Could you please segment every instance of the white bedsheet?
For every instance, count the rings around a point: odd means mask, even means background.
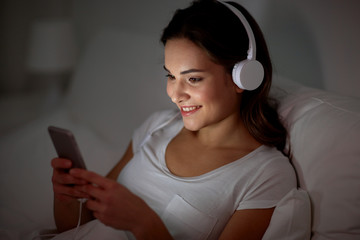
[[[115,239],[120,240],[127,240],[129,239],[125,231],[117,230],[110,227],[106,226],[97,220],[92,220],[94,221],[89,222],[86,224],[79,227],[79,229],[73,229],[62,233],[56,236],[53,240],[65,240],[74,239],[74,236],[76,236],[76,240],[111,240]]]

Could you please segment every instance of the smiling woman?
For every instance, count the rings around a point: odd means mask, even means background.
[[[179,109],[162,111],[152,115],[135,131],[125,154],[106,177],[81,169],[70,169],[71,161],[57,158],[52,161],[55,199],[55,218],[59,231],[66,231],[77,225],[77,198],[88,198],[82,223],[86,223],[79,231],[79,236],[84,239],[94,236],[106,227],[106,235],[132,239],[261,239],[268,226],[275,207],[286,194],[297,186],[295,173],[287,158],[282,152],[286,138],[286,132],[279,119],[275,108],[269,104],[268,94],[271,83],[271,64],[264,39],[256,23],[243,7],[233,2],[229,5],[213,0],[198,0],[184,10],[178,10],[164,31],[161,39],[165,47],[164,69],[167,73],[167,94]],[[264,70],[264,78],[256,89],[245,89],[238,85],[238,80],[242,81],[244,66],[251,61],[259,62]],[[65,239],[76,230],[71,230],[57,236],[56,239]],[[249,81],[256,80],[253,74],[245,74]],[[233,72],[234,65],[240,74],[240,80]],[[254,39],[248,34],[253,32]]]
[[[252,91],[244,91],[241,96],[242,100],[239,109],[243,121],[251,135],[258,141],[265,145],[276,146],[278,150],[283,151],[287,134],[279,119],[275,108],[275,104],[268,96],[270,90],[272,79],[272,66],[265,40],[258,25],[248,12],[241,6],[237,4],[235,5],[240,11],[236,11],[232,5],[211,1],[202,1],[202,4],[194,4],[192,8],[178,11],[165,30],[161,39],[164,45],[170,40],[182,38],[189,40],[203,50],[212,62],[223,66],[230,75],[232,75],[234,67],[245,60],[256,60],[262,65],[264,72],[264,77],[260,86]],[[232,9],[226,9],[226,6],[232,7]],[[242,16],[240,20],[237,16]],[[210,16],[217,16],[216,18]]]

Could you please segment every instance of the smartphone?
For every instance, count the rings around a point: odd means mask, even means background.
[[[72,132],[66,129],[61,128],[53,126],[49,126],[48,131],[52,140],[53,144],[58,155],[58,157],[68,159],[72,161],[72,168],[81,168],[86,169],[86,167],[78,146],[74,136]]]

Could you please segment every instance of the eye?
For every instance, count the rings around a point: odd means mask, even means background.
[[[176,77],[170,74],[166,74],[166,78],[169,80],[174,80],[175,78]]]
[[[202,79],[203,78],[197,77],[190,77],[188,80],[189,82],[194,83],[200,82]]]

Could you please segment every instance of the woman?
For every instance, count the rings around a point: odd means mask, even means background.
[[[136,130],[124,156],[105,178],[89,171],[78,169],[67,170],[71,167],[71,160],[55,158],[53,162],[54,213],[57,226],[60,232],[76,227],[78,219],[79,198],[88,198],[82,213],[82,223],[90,222],[81,229],[97,229],[104,225],[111,227],[112,231],[125,230],[128,238],[145,239],[261,239],[267,228],[277,202],[296,185],[295,174],[288,160],[281,152],[284,148],[287,134],[278,117],[276,110],[269,102],[268,95],[271,83],[272,70],[270,58],[261,31],[254,20],[245,9],[234,3],[230,3],[242,12],[249,23],[256,39],[256,58],[264,68],[264,79],[259,87],[251,91],[242,89],[233,82],[232,69],[236,63],[248,57],[249,37],[243,23],[229,7],[220,2],[209,0],[200,0],[183,10],[178,10],[164,31],[161,40],[165,47],[165,62],[164,67],[167,72],[167,93],[179,109],[160,112],[155,114]]]

